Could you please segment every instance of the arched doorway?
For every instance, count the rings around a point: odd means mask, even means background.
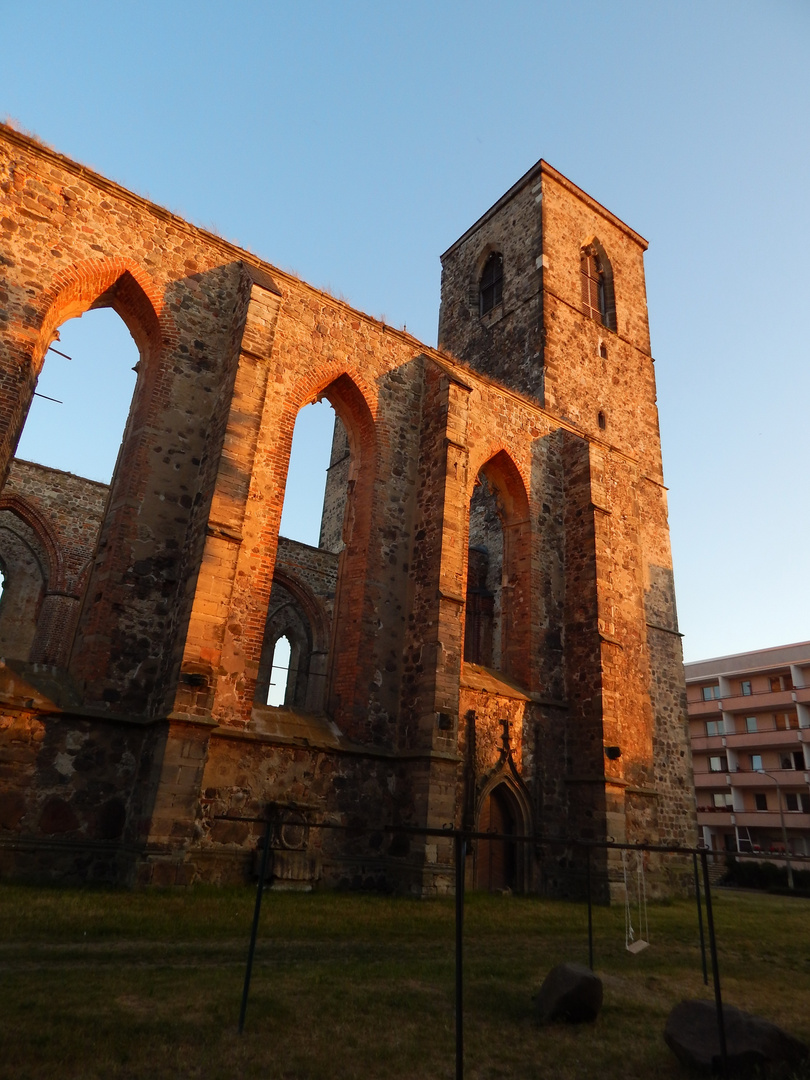
[[[476,889],[491,891],[514,890],[518,887],[518,862],[516,841],[506,839],[478,839],[477,844],[474,885]],[[484,799],[478,817],[477,832],[498,834],[508,837],[517,835],[517,809],[514,799],[505,783],[500,783],[491,789]]]

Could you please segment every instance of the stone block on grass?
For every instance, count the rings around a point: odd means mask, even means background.
[[[729,1077],[740,1078],[766,1077],[770,1075],[784,1075],[784,1070],[797,1069],[810,1053],[807,1046],[772,1023],[728,1005],[723,1005],[723,1013]],[[667,1044],[680,1061],[692,1069],[706,1073],[719,1073],[721,1069],[720,1043],[715,1002],[703,1000],[688,1000],[680,1003],[670,1012],[665,1028],[664,1037]]]
[[[540,1024],[558,1021],[573,1023],[592,1022],[597,1018],[603,1002],[603,988],[601,980],[586,966],[574,963],[562,963],[551,970],[534,998],[537,1019]]]

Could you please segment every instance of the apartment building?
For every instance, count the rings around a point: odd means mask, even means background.
[[[798,856],[810,856],[810,641],[685,664],[689,722],[696,793],[698,828],[706,845],[715,851],[780,853],[785,851]]]

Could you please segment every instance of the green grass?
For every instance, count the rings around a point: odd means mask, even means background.
[[[170,893],[26,888],[0,885],[0,1029],[3,1033],[0,1072],[2,1078],[163,1078],[331,1080],[342,1078],[454,1078],[454,909],[452,901],[427,902],[367,895],[266,893],[244,1036],[237,1035],[237,1023],[254,897],[250,890],[195,889]],[[536,899],[471,895],[465,911],[465,1075],[470,1078],[677,1078],[686,1076],[661,1039],[667,1012],[683,997],[711,997],[711,988],[703,986],[694,903],[682,902],[649,906],[651,947],[635,957],[625,952],[623,909],[594,909],[595,967],[605,984],[603,1013],[593,1026],[537,1028],[530,999],[551,966],[565,959],[587,963],[587,913],[584,906]],[[770,1019],[810,1042],[810,900],[723,892],[714,897],[724,1000]]]

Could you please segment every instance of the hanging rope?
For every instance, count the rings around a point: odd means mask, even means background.
[[[625,944],[627,951],[636,954],[649,946],[649,937],[646,888],[643,859],[643,853],[640,849],[636,853],[636,900],[638,915],[638,929],[642,936],[636,938],[636,932],[632,923],[632,918],[630,892],[628,877],[628,866],[627,851],[621,849],[625,896]]]

